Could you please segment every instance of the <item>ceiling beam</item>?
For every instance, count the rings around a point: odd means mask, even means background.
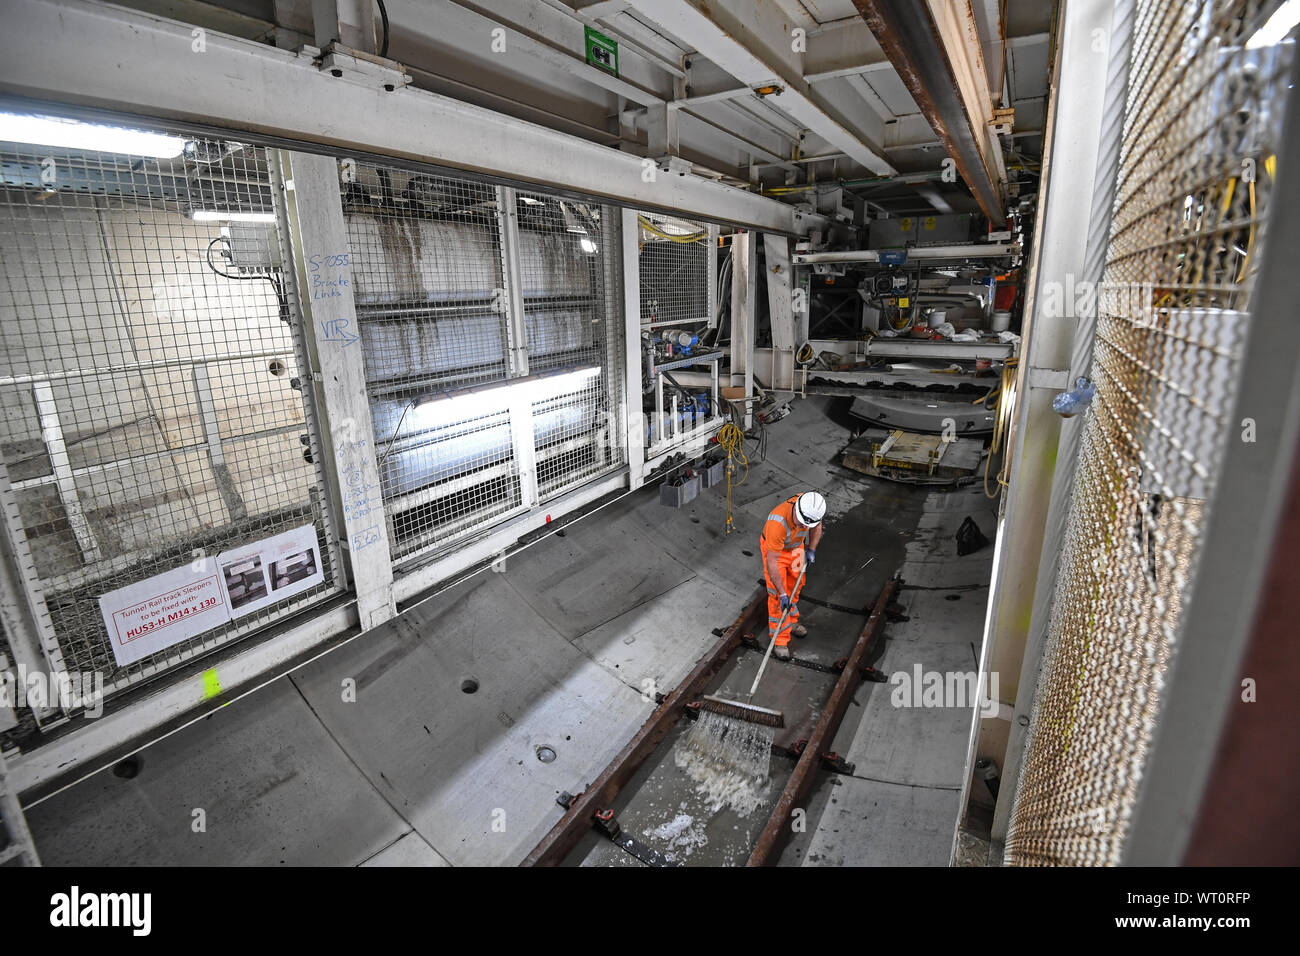
[[[995,137],[991,137],[986,118],[991,108],[985,83],[981,102],[971,100],[978,94],[970,88],[971,69],[964,44],[959,46],[946,25],[947,43],[942,38],[931,7],[923,3],[895,4],[880,0],[854,0],[855,5],[889,58],[899,76],[946,149],[985,215],[998,226],[1006,222],[1003,207],[1004,171],[999,178],[1002,153]],[[960,61],[961,83],[954,67],[954,59]],[[969,3],[961,5],[965,16],[970,17]],[[978,55],[978,36],[974,37],[975,51]]]
[[[895,171],[880,147],[866,142],[827,111],[802,75],[787,62],[773,63],[764,58],[753,35],[754,25],[735,22],[722,3],[712,0],[630,0],[630,6],[640,16],[663,27],[671,35],[690,38],[699,53],[749,87],[774,83],[782,88],[781,93],[772,95],[768,104],[777,108],[802,127],[810,130],[873,172],[888,174]],[[774,48],[791,45],[788,36],[769,38],[764,45]]]
[[[409,86],[400,71],[360,61],[337,77],[310,50],[296,52],[209,32],[203,55],[191,53],[191,27],[179,22],[87,0],[6,0],[6,29],[0,32],[0,99],[6,108],[68,110],[84,117],[158,125],[210,128],[310,149],[385,156],[500,178],[550,191],[580,195],[787,234],[800,234],[825,220],[780,202],[692,175],[645,176],[642,158],[509,116]]]

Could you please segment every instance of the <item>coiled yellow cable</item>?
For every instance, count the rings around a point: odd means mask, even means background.
[[[997,398],[995,409],[995,423],[986,461],[984,480],[984,492],[989,499],[997,498],[1001,494],[1002,488],[1008,487],[1010,462],[1009,447],[1004,457],[997,479],[998,489],[993,495],[989,493],[989,473],[992,457],[1001,451],[1003,440],[1009,438],[1011,418],[1016,398],[1016,372],[1018,363],[1018,359],[1008,359],[1003,366],[1001,380],[995,391]]]
[[[748,478],[748,463],[744,451],[744,433],[736,424],[728,422],[721,427],[715,436],[715,442],[727,452],[727,489],[725,530],[728,535],[733,529],[732,496],[733,478],[737,461],[744,468],[741,480],[733,483],[737,487]]]

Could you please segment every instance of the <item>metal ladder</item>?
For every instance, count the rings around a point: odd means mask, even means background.
[[[40,861],[17,796],[9,788],[6,763],[0,753],[0,842],[0,867],[16,865],[23,866],[40,866]]]

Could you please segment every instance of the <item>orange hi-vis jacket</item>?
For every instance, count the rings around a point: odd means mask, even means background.
[[[794,517],[794,508],[799,496],[794,495],[772,510],[765,523],[762,535],[761,546],[767,550],[780,551],[789,551],[804,547],[810,528],[800,525]]]
[[[798,576],[803,567],[804,549],[810,528],[799,525],[794,516],[794,506],[799,496],[795,495],[773,509],[765,523],[760,542],[760,548],[768,596],[769,630],[773,635],[776,646],[788,646],[793,627],[799,622],[797,602],[803,585]],[[781,620],[780,591],[768,573],[766,557],[769,552],[776,552],[781,586],[790,596],[792,605],[779,632],[775,631]]]

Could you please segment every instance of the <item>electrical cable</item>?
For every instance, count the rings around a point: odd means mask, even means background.
[[[279,316],[280,320],[287,324],[292,324],[292,315],[287,294],[281,281],[271,272],[264,274],[238,275],[228,273],[216,267],[211,258],[212,247],[219,242],[226,243],[228,250],[230,246],[230,241],[228,237],[219,235],[208,244],[205,253],[206,264],[213,273],[224,278],[237,281],[255,281],[264,280],[270,283],[277,299]]]
[[[1005,456],[997,476],[998,490],[994,495],[989,493],[988,481],[991,462],[995,454],[1001,453],[1003,440],[1009,437],[1009,427],[1010,417],[1014,409],[1016,386],[1017,359],[1008,359],[1003,367],[1001,382],[996,391],[998,398],[995,414],[994,432],[990,442],[984,473],[983,487],[986,497],[992,499],[997,498],[1001,493],[1001,489],[1008,486],[1008,476],[1010,464],[1009,456]]]
[[[376,0],[377,5],[380,13],[383,31],[382,36],[382,41],[378,56],[386,58],[388,54],[390,31],[390,26],[389,19],[384,0]]]
[[[377,459],[377,467],[382,466],[388,455],[391,451],[393,445],[399,436],[401,427],[408,412],[414,407],[418,400],[414,398],[407,402],[400,417],[391,437],[385,445],[384,454]]]
[[[727,485],[725,534],[732,533],[734,524],[732,502],[733,480],[737,461],[745,471],[739,482],[733,482],[736,488],[747,479],[749,467],[748,460],[744,452],[745,435],[741,429],[733,423],[729,422],[721,427],[714,437],[715,442],[727,452]]]
[[[644,229],[657,237],[674,243],[685,244],[707,242],[708,236],[707,229],[695,233],[675,235],[662,231],[643,216],[638,215],[638,221]]]
[[[230,241],[228,237],[219,235],[208,244],[205,255],[206,263],[211,271],[220,276],[227,279],[242,281],[252,281],[269,280],[269,276],[259,274],[245,275],[236,275],[225,272],[215,266],[211,257],[212,248],[216,243],[221,242],[227,244],[228,255],[232,254],[230,250]]]

